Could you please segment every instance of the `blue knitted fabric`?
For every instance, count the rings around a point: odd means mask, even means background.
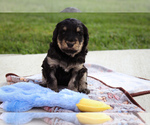
[[[4,109],[6,111],[16,112],[27,111],[33,108],[34,107],[42,107],[47,106],[52,107],[57,106],[66,109],[74,111],[79,111],[76,105],[82,98],[88,98],[88,96],[82,93],[76,92],[66,89],[61,90],[59,93],[57,93],[53,91],[48,88],[41,87],[40,85],[32,83],[33,82],[21,82],[11,85],[4,86],[0,88],[0,102],[3,102],[0,107]]]
[[[5,112],[0,115],[0,119],[2,119],[5,123],[13,125],[19,125],[26,124],[33,120],[34,119],[49,118],[58,118],[64,120],[62,121],[67,121],[72,123],[79,124],[77,119],[76,116],[77,113],[51,113],[39,112],[41,113],[37,112],[35,113],[31,112],[33,113],[29,112],[23,112],[19,113],[15,112]]]

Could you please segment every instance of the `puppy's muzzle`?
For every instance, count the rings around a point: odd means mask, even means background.
[[[67,43],[67,45],[70,49],[71,48],[74,46],[74,43]]]
[[[70,48],[71,49],[72,47],[73,49],[73,47],[76,42],[74,41],[66,41],[66,43],[69,49]]]

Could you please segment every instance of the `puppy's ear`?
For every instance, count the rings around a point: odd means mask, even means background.
[[[60,24],[59,22],[56,26],[54,31],[53,32],[52,43],[50,43],[50,46],[56,46],[57,45],[57,41],[58,31]]]
[[[84,32],[84,47],[83,47],[85,51],[87,51],[87,47],[89,38],[88,30],[86,26],[83,24],[82,24]]]
[[[57,41],[58,31],[58,25],[57,23],[55,30],[53,32],[53,39],[52,37],[53,42],[56,42]]]
[[[83,24],[82,24],[84,31],[84,44],[87,46],[89,38],[88,30],[86,26]]]

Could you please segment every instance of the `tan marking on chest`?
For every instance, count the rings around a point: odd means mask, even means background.
[[[69,72],[72,68],[74,71],[78,71],[83,68],[83,64],[78,64],[78,63],[74,65],[66,65],[68,64],[62,61],[59,61],[55,59],[53,59],[49,57],[47,57],[48,65],[49,63],[50,67],[60,67],[64,69],[64,71]]]

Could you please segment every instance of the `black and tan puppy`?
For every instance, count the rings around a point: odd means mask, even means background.
[[[55,29],[53,33],[53,37],[52,40],[53,40],[50,44],[50,49],[49,49],[46,57],[43,62],[42,67],[42,72],[43,76],[42,81],[44,85],[45,83],[47,87],[53,90],[58,92],[58,86],[65,86],[69,89],[76,91],[82,92],[87,94],[90,92],[87,88],[87,70],[84,65],[85,61],[85,57],[87,53],[87,46],[89,38],[88,33],[88,31],[85,25],[78,20],[76,19],[69,18],[62,21],[57,24]]]

